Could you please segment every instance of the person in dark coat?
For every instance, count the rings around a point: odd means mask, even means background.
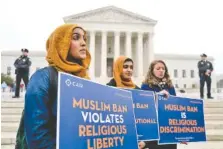
[[[12,97],[15,98],[19,98],[20,90],[20,85],[22,79],[24,83],[26,88],[27,88],[27,85],[29,81],[29,69],[31,65],[31,61],[29,57],[28,58],[28,53],[29,53],[28,49],[21,49],[22,53],[22,55],[18,58],[15,60],[14,65],[16,69],[15,68],[16,80],[16,87],[15,96]]]
[[[206,81],[207,85],[207,98],[212,99],[214,98],[212,97],[211,96],[211,74],[213,71],[213,66],[211,62],[207,60],[207,55],[205,54],[201,54],[201,59],[198,63],[199,74],[200,80],[200,98],[203,99],[204,97],[204,86]]]
[[[131,80],[133,73],[133,60],[129,58],[124,56],[120,56],[115,62],[113,67],[113,77],[107,85],[122,88],[126,88],[139,89],[139,87],[133,83],[132,78]]]

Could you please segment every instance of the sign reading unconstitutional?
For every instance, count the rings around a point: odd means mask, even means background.
[[[162,144],[174,143],[185,142],[193,142],[206,141],[206,137],[204,119],[203,102],[202,100],[186,98],[170,96],[167,100],[162,96],[158,95],[158,118],[159,126],[160,138],[159,143]]]
[[[93,82],[76,77],[63,73],[59,73],[58,104],[57,129],[57,149],[107,149],[113,149],[117,148],[122,149],[138,148],[137,142],[135,122],[134,116],[132,96],[130,91],[123,90],[98,84]]]
[[[135,115],[136,124],[137,128],[138,140],[146,141],[151,140],[158,140],[159,138],[158,128],[157,119],[157,115],[155,103],[154,98],[154,92],[150,91],[134,90],[130,90],[132,93],[133,101],[134,105]]]

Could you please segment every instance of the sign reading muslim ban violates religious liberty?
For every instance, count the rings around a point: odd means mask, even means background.
[[[57,133],[57,149],[107,149],[105,148],[113,149],[117,148],[122,149],[138,149],[137,141],[135,121],[134,115],[133,106],[132,96],[130,91],[123,90],[110,87],[99,84],[67,74],[63,73],[59,73],[58,94],[58,100]]]
[[[179,97],[171,96],[167,99],[166,99],[162,96],[158,95],[158,120],[160,137],[159,144],[169,144],[183,142],[193,142],[206,141],[205,123],[204,119],[203,100],[194,99]]]
[[[143,141],[158,140],[159,138],[158,126],[157,121],[157,114],[156,109],[154,92],[150,91],[146,91],[133,89],[127,89],[132,92],[132,94],[134,106],[135,117],[136,123],[137,128],[138,140]]]

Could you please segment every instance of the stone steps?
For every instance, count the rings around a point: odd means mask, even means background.
[[[24,99],[22,98],[18,98],[14,99],[16,98],[13,98],[9,99],[2,99],[1,102],[4,103],[24,103]]]
[[[205,120],[209,120],[218,121],[223,121],[223,114],[205,114],[204,116]],[[223,109],[222,108],[222,110],[223,110]]]
[[[204,107],[207,108],[223,108],[223,103],[221,102],[216,102],[212,103],[208,102],[210,103],[204,103]]]
[[[19,108],[15,107],[14,108],[12,107],[8,108],[4,107],[2,107],[1,112],[3,114],[21,114],[21,113],[23,109],[23,107],[17,107]],[[222,114],[223,116],[223,108],[205,108],[204,111],[205,114]]]
[[[223,108],[223,102],[220,100],[212,100],[210,101],[204,101],[204,107],[207,108]]]
[[[219,107],[223,107],[223,100],[211,99],[213,100],[204,100],[204,106],[215,105]],[[16,99],[18,98],[14,99],[12,98],[10,99],[3,99],[1,100],[3,104],[4,103],[24,103],[24,99],[22,98]]]
[[[23,108],[24,106],[24,102],[23,101],[19,102],[10,102],[6,101],[8,102],[4,101],[6,102],[2,102],[1,107],[4,108]]]
[[[1,116],[1,121],[2,123],[7,122],[19,122],[21,117],[21,112],[23,111],[16,111],[20,113],[13,113],[13,109],[11,112],[10,110],[7,114],[3,112]],[[223,121],[223,114],[205,114],[205,120],[219,121]]]
[[[2,132],[17,132],[19,126],[19,122],[13,122],[15,123],[9,122],[4,123],[6,122],[2,123],[1,124],[1,128]]]
[[[1,111],[2,114],[6,114],[6,115],[10,114],[17,115],[21,115],[21,114],[23,110],[23,108],[2,108]]]
[[[207,138],[208,142],[204,143],[189,143],[189,145],[178,145],[178,149],[209,149],[223,149],[223,101],[221,100],[205,100],[204,102],[205,124],[207,134]],[[2,130],[1,134],[2,138],[1,137],[2,144],[1,148],[4,149],[9,149],[14,148],[15,139],[21,116],[21,113],[23,109],[24,105],[24,99],[10,99],[8,100],[2,100],[1,107],[1,130]],[[222,144],[217,146],[214,145],[215,143],[220,144]],[[205,145],[203,144],[210,144],[209,146]]]
[[[7,122],[19,122],[21,117],[21,114],[16,114],[18,115],[1,115],[1,121],[2,123]]]
[[[223,108],[204,108],[204,113],[207,114],[223,114]]]
[[[2,103],[1,113],[4,114],[20,114],[22,111],[24,107],[23,103]],[[206,108],[205,106],[204,111],[204,113],[207,114],[222,114],[223,116],[223,107],[218,107]]]
[[[2,145],[8,145],[15,144],[16,132],[2,132],[1,135],[2,135],[1,142]],[[208,130],[207,133],[207,141],[222,141],[223,139],[223,130],[219,131],[220,130]]]
[[[15,144],[16,132],[2,132],[1,135],[2,135],[1,140],[1,144],[4,145],[8,145]]]
[[[205,121],[205,126],[206,130],[211,129],[219,129],[223,130],[223,121]]]
[[[15,145],[1,145],[1,149],[15,149]]]
[[[5,123],[1,123],[1,128],[2,132],[17,132],[19,126],[19,122],[3,122]],[[206,123],[206,130],[213,129],[219,130],[223,130],[223,121],[217,121],[217,123]]]

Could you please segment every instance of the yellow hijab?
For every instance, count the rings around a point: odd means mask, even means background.
[[[128,58],[124,56],[121,56],[115,61],[113,70],[113,74],[116,84],[117,87],[126,88],[134,88],[136,87],[134,83],[133,84],[132,80],[128,81],[123,80],[121,76],[123,72],[123,65],[126,59],[128,59]]]
[[[84,78],[89,79],[89,77],[87,73],[87,70],[89,67],[91,59],[90,53],[89,53],[87,49],[87,55],[85,59],[83,60],[82,61],[82,65],[80,65],[77,63],[67,61],[67,57],[69,53],[70,45],[71,43],[73,30],[78,27],[78,28],[82,28],[74,24],[66,24],[59,26],[50,36],[47,41],[46,45],[47,53],[46,60],[48,61],[49,65],[54,67],[59,71],[65,72]]]

